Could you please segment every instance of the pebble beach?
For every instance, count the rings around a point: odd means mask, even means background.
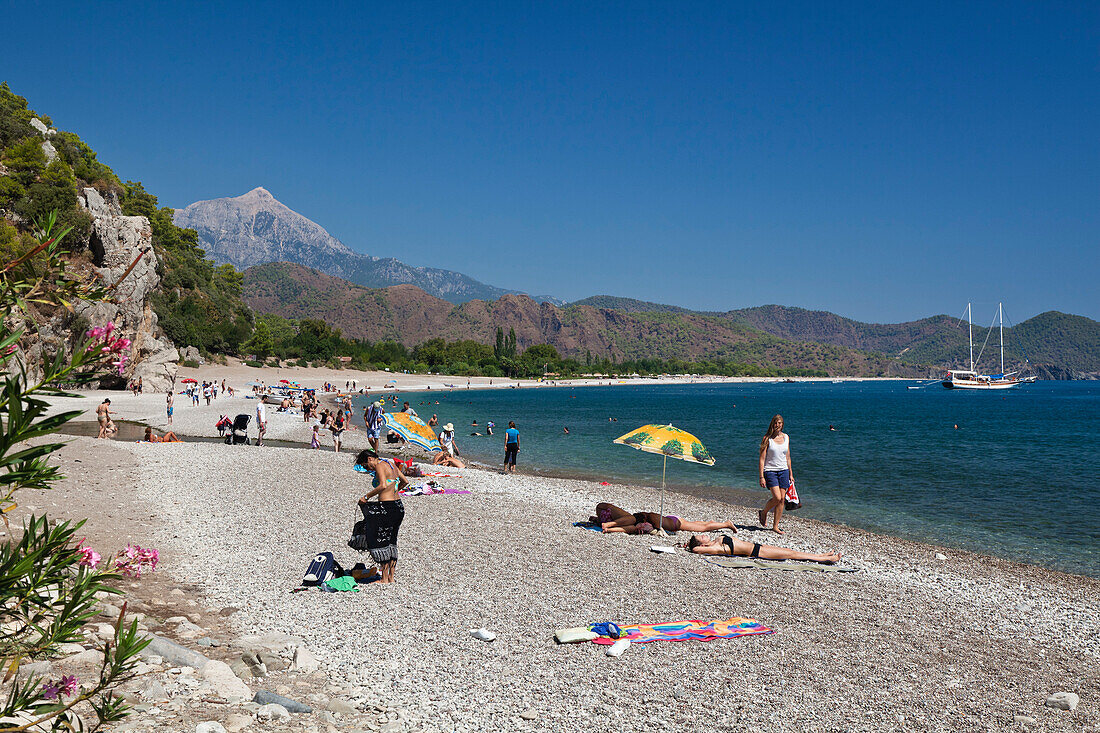
[[[194,730],[201,721],[219,722],[228,730],[404,731],[783,730],[1100,730],[1100,581],[1021,564],[788,516],[782,538],[756,527],[755,510],[678,494],[666,494],[666,512],[693,519],[731,519],[739,526],[738,538],[816,552],[838,550],[853,574],[724,568],[683,550],[659,555],[649,547],[688,539],[602,534],[572,527],[606,500],[636,511],[655,506],[655,488],[501,473],[490,468],[447,469],[444,485],[470,494],[406,497],[395,584],[368,584],[351,593],[294,592],[314,554],[331,550],[346,568],[363,558],[346,545],[368,478],[351,470],[355,449],[367,446],[361,426],[344,434],[344,453],[279,446],[232,446],[211,442],[156,444],[76,438],[58,455],[69,480],[59,490],[24,500],[62,517],[87,509],[89,537],[159,547],[163,563],[154,589],[130,588],[152,632],[194,648],[196,638],[208,638],[204,652],[235,666],[251,692],[277,687],[313,701],[314,711],[265,721],[252,701],[206,705],[190,685],[139,711],[118,730]],[[608,620],[623,624],[732,617],[755,618],[776,633],[732,639],[634,644],[618,659],[596,644],[555,645],[554,630]],[[277,672],[278,680],[240,671],[240,640],[274,634],[292,636],[320,666]],[[92,409],[106,394],[117,417],[165,429],[164,394],[90,393],[85,400],[55,399],[58,408]],[[239,396],[192,408],[178,395],[172,430],[183,436],[214,436],[217,415],[252,411],[255,402]],[[163,623],[166,588],[180,590],[198,611],[199,635],[187,640]],[[308,445],[310,427],[298,414],[277,414],[270,405],[268,438]],[[1046,700],[1061,691],[1080,697],[1074,711],[1051,707]],[[144,671],[170,679],[172,663],[155,657]],[[483,627],[497,634],[493,643],[470,638],[470,630]]]

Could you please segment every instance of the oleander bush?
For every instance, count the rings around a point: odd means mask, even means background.
[[[82,626],[97,614],[97,595],[120,593],[113,584],[147,562],[156,563],[155,552],[132,547],[107,562],[76,538],[84,521],[52,521],[43,514],[30,516],[0,547],[0,662],[4,670],[4,694],[0,704],[0,731],[34,730],[73,731],[94,730],[126,716],[128,707],[114,689],[134,676],[137,655],[148,642],[139,638],[136,620],[126,623],[125,603],[115,623],[114,639],[104,644],[102,664],[90,680],[68,675],[57,678],[19,671],[23,664],[56,656],[61,644],[83,641]],[[130,343],[114,332],[113,324],[96,325],[80,336],[70,358],[59,352],[44,363],[39,381],[29,380],[17,348],[33,337],[33,323],[27,314],[28,304],[68,307],[74,299],[108,300],[112,289],[70,277],[65,271],[65,253],[60,242],[70,229],[58,229],[55,211],[36,234],[36,245],[0,268],[0,403],[0,518],[9,525],[8,513],[17,506],[17,494],[24,489],[47,489],[63,478],[58,467],[47,461],[62,445],[54,439],[57,429],[83,412],[78,410],[48,416],[47,395],[65,395],[58,385],[87,383],[108,367],[122,371]]]

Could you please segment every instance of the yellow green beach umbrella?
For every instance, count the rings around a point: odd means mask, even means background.
[[[649,424],[636,429],[614,440],[616,444],[627,445],[636,449],[651,453],[663,455],[662,478],[659,513],[663,521],[663,497],[665,486],[665,473],[668,458],[692,462],[710,466],[716,462],[698,438],[692,434],[674,427],[670,424],[666,425]],[[656,528],[663,534],[663,527]]]

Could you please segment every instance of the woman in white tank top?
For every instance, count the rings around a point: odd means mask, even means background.
[[[793,470],[791,466],[790,447],[790,439],[782,430],[784,424],[782,416],[777,414],[773,418],[765,435],[761,441],[759,459],[759,478],[760,486],[771,491],[771,497],[763,508],[757,513],[761,527],[767,527],[767,514],[774,511],[773,529],[776,533],[783,534],[779,527],[779,521],[784,511],[786,491],[793,481]]]

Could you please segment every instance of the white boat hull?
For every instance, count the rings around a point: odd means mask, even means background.
[[[1011,389],[1019,386],[1023,382],[1017,381],[976,382],[965,380],[953,380],[945,379],[942,383],[945,388],[950,389],[996,390]]]

